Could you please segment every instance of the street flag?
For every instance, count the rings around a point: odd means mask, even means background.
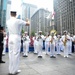
[[[54,19],[55,13],[54,11],[52,14],[52,19]]]

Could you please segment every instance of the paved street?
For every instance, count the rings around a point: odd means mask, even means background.
[[[68,57],[70,58],[64,58],[63,56],[63,52],[61,55],[57,55],[56,58],[50,58],[49,55],[45,55],[45,52],[43,52],[43,58],[37,58],[37,55],[34,55],[34,54],[30,52],[28,57],[27,58],[23,57],[22,58],[22,54],[21,52],[20,65],[20,69],[22,70],[21,73],[17,74],[20,75],[75,75],[75,54],[73,54],[70,56]],[[5,57],[4,55],[3,58],[6,62],[5,64],[0,64],[0,75],[8,75],[8,67],[9,63],[8,56],[8,52]]]

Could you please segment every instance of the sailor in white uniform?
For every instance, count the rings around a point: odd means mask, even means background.
[[[57,55],[60,55],[61,51],[60,52],[61,48],[61,39],[60,35],[57,35],[56,45],[57,51]]]
[[[67,43],[69,43],[68,50],[68,54],[71,55],[72,53],[72,44],[73,38],[69,32],[68,34],[70,38],[69,42]]]
[[[22,25],[27,25],[28,27],[30,23],[29,22],[28,20],[27,22],[19,19],[16,19],[16,15],[17,13],[15,9],[11,9],[10,14],[11,14],[11,18],[7,21],[7,26],[9,34],[8,46],[9,50],[9,73],[10,75],[14,75],[15,73],[21,71],[17,69],[19,69],[19,61],[20,53],[21,39],[21,35]]]
[[[30,39],[27,32],[25,32],[23,36],[23,57],[28,57],[29,46],[30,40]]]
[[[39,34],[37,39],[38,41],[38,58],[42,58],[42,52],[43,44],[44,36],[42,35],[42,31],[39,31]]]
[[[50,40],[49,33],[45,38],[45,51],[47,56],[49,53],[49,48],[50,44],[49,46]]]
[[[56,55],[55,51],[56,41],[56,36],[54,36],[54,33],[51,33],[50,40],[50,57],[52,58],[56,58],[56,56],[54,55]]]
[[[37,39],[38,37],[36,32],[34,38],[33,36],[34,44],[34,54],[37,54],[38,52],[38,43]]]
[[[64,45],[64,57],[68,57],[68,51],[70,38],[68,34],[67,35],[67,31],[64,31],[64,35],[62,37],[62,41]]]

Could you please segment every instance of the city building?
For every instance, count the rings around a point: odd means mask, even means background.
[[[55,26],[58,33],[64,34],[63,33],[63,31],[66,30],[71,33],[74,34],[75,34],[75,0],[54,0],[54,9],[55,13],[54,20],[56,26]]]
[[[50,18],[46,18],[52,13],[47,10],[40,8],[42,9],[37,10],[33,16],[31,18],[31,32],[37,32],[37,34],[40,29],[45,35],[49,30],[50,24]]]
[[[3,27],[7,26],[6,25],[6,10],[7,4],[7,0],[0,0],[0,25]]]
[[[22,19],[25,20],[28,18],[31,22],[31,19],[32,15],[36,12],[37,8],[37,6],[35,5],[30,4],[26,3],[23,2],[22,5]],[[31,24],[28,28],[28,25],[27,27],[25,26],[24,25],[23,30],[28,31],[29,36],[31,33]]]

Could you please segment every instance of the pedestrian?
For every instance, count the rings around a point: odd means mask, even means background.
[[[22,26],[24,25],[29,26],[30,22],[29,24],[29,21],[24,21],[16,18],[17,12],[15,9],[11,9],[10,13],[11,17],[10,18],[7,22],[7,26],[9,34],[8,46],[9,50],[9,75],[13,75],[19,72],[20,72],[19,67],[19,60],[20,54],[21,40],[21,34]]]
[[[30,40],[30,39],[27,32],[25,32],[23,36],[23,57],[28,57],[29,46]]]
[[[4,43],[3,47],[3,51],[2,55],[4,56],[6,53],[6,49],[7,37],[6,32],[4,30],[5,37],[4,35],[3,43]]]
[[[3,26],[2,28],[0,24],[0,63],[4,63],[6,62],[2,60],[2,56],[3,50],[3,39],[5,35],[4,36],[4,31]]]

